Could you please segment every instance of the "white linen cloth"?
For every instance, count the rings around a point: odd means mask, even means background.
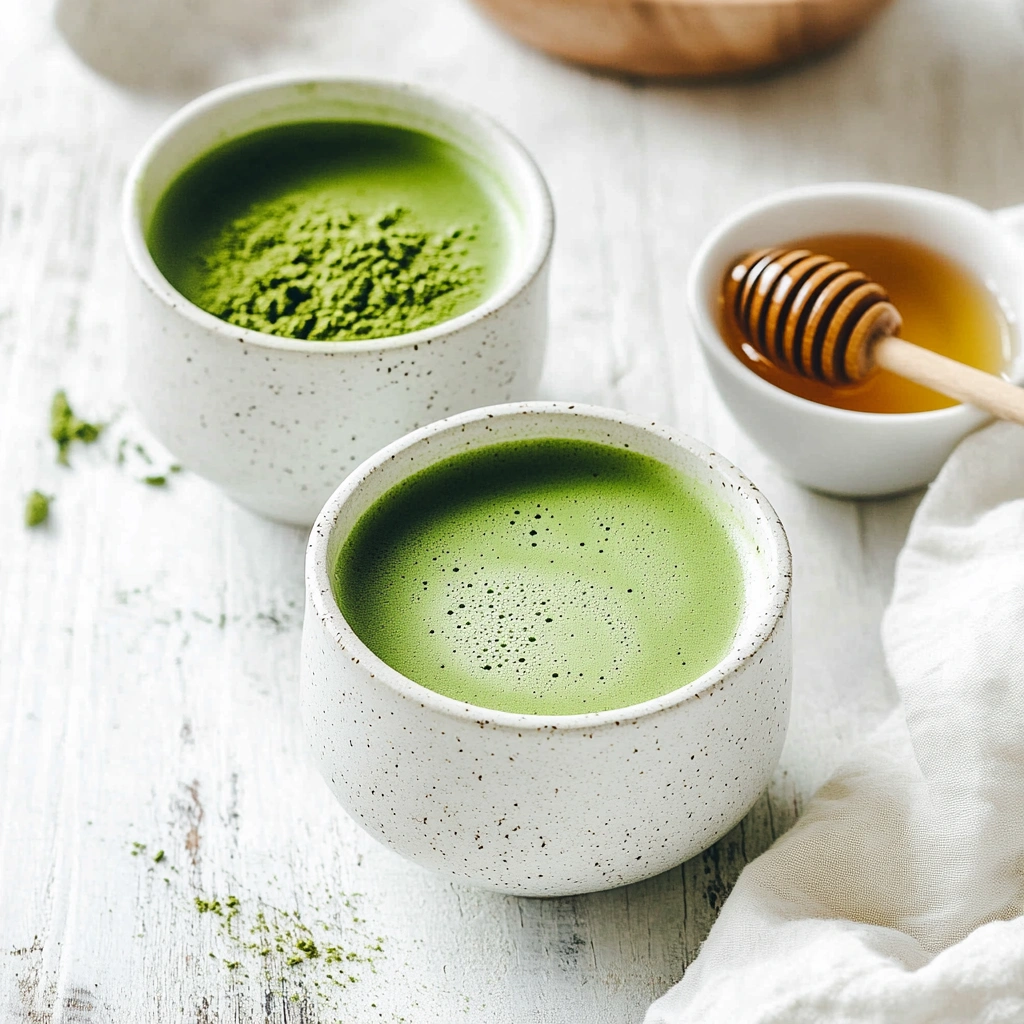
[[[1024,1022],[1024,644],[1024,427],[996,423],[962,442],[922,501],[897,564],[894,593],[882,625],[886,655],[902,704],[823,786],[796,825],[743,871],[699,955],[676,986],[650,1008],[644,1024],[784,1024]]]

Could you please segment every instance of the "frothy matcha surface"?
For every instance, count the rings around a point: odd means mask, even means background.
[[[292,338],[335,341],[388,337],[429,327],[467,312],[486,298],[499,282],[507,256],[506,220],[501,189],[489,171],[465,153],[430,135],[396,126],[352,121],[317,121],[282,125],[255,132],[216,147],[177,176],[157,205],[146,237],[152,256],[169,283],[199,307],[238,326]]]
[[[711,669],[727,653],[739,624],[745,592],[739,555],[710,494],[702,486],[654,459],[626,450],[588,442],[544,439],[499,444],[454,456],[399,483],[364,513],[340,551],[334,573],[335,597],[348,622],[364,643],[388,665],[434,691],[483,708],[525,713],[564,715],[626,707],[672,691]]]

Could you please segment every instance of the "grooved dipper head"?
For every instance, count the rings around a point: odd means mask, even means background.
[[[743,334],[759,353],[779,367],[834,386],[857,383],[874,371],[872,348],[876,341],[899,332],[903,320],[883,288],[845,263],[802,249],[773,248],[754,251],[735,263],[726,276],[723,291],[727,314],[732,315]]]

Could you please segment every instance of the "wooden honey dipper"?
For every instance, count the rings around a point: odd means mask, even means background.
[[[726,278],[724,299],[742,333],[760,354],[776,366],[835,387],[861,382],[877,368],[882,368],[947,396],[974,405],[996,417],[1024,424],[1024,390],[998,377],[898,338],[902,318],[881,286],[847,264],[804,249],[771,248],[752,252],[734,265]]]

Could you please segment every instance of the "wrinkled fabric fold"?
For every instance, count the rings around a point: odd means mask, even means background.
[[[883,643],[901,703],[813,797],[799,823],[743,871],[698,957],[680,982],[650,1008],[644,1024],[801,1024],[807,1022],[905,1024],[1024,1022],[1024,671],[1024,428],[997,423],[967,438],[952,455],[917,512],[897,565],[893,597],[883,620]]]

